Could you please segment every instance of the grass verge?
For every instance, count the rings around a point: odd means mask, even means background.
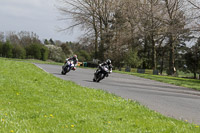
[[[9,60],[4,60],[0,59],[0,110],[0,133],[16,132],[23,133],[25,132],[30,133],[50,133],[57,132],[55,133],[72,132],[91,133],[102,132],[125,133],[132,132],[150,132],[154,133],[161,132],[181,132],[179,133],[188,132],[200,132],[200,129],[198,125],[188,123],[184,121],[180,121],[170,118],[165,117],[140,105],[136,102],[118,97],[100,90],[90,89],[79,86],[72,82],[59,79],[50,74],[46,73],[32,64],[24,62],[20,62]]]
[[[116,72],[126,74],[128,74],[144,78],[158,81],[166,83],[173,84],[179,86],[190,88],[198,90],[200,90],[200,80],[192,79],[181,78],[177,77],[168,76],[154,75],[146,74],[134,73],[126,72],[118,71],[114,71]]]
[[[63,63],[55,62],[50,60],[44,61],[36,59],[22,59],[10,58],[6,58],[0,57],[0,60],[7,60],[16,61],[20,61],[30,63],[35,63],[46,64],[59,65],[63,65]]]

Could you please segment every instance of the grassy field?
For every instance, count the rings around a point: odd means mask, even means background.
[[[90,89],[79,86],[72,82],[59,79],[50,74],[46,73],[32,64],[24,62],[0,59],[0,133],[7,133],[11,132],[22,133],[62,133],[66,132],[91,133],[105,132],[106,133],[112,132],[113,133],[127,133],[132,132],[151,133],[166,132],[164,133],[181,132],[179,133],[188,132],[186,133],[200,132],[199,125],[191,124],[186,121],[180,121],[170,118],[165,117],[140,105],[134,101],[124,99],[100,90]]]

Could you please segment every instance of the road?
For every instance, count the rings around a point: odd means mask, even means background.
[[[115,73],[113,73],[107,78],[98,83],[92,81],[94,70],[90,69],[85,69],[79,68],[75,71],[71,71],[65,75],[61,75],[61,66],[54,65],[40,64],[34,64],[39,67],[45,71],[52,74],[61,79],[73,81],[82,86],[88,87],[90,88],[101,89],[122,97],[126,99],[131,99],[137,101],[141,104],[146,106],[152,110],[154,110],[166,116],[172,117],[181,120],[186,120],[191,123],[194,123],[200,125],[200,91],[196,91],[192,89],[181,87],[176,86],[147,79],[145,79],[130,75]]]

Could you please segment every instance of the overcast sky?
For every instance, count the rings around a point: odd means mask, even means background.
[[[0,32],[5,32],[14,31],[18,32],[23,31],[28,31],[36,33],[39,36],[40,40],[53,38],[51,39],[55,40],[59,40],[64,42],[67,41],[77,41],[79,36],[81,36],[80,31],[78,30],[74,30],[72,34],[62,32],[58,32],[58,27],[67,27],[68,24],[63,21],[59,21],[60,15],[58,11],[55,6],[59,4],[56,0],[0,0]]]

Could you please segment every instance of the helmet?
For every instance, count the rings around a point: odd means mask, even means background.
[[[73,58],[73,60],[77,60],[77,55],[75,55],[71,58]]]
[[[109,59],[107,59],[106,62],[108,65],[111,64],[111,60]]]
[[[72,56],[75,58],[77,58],[77,55]]]

